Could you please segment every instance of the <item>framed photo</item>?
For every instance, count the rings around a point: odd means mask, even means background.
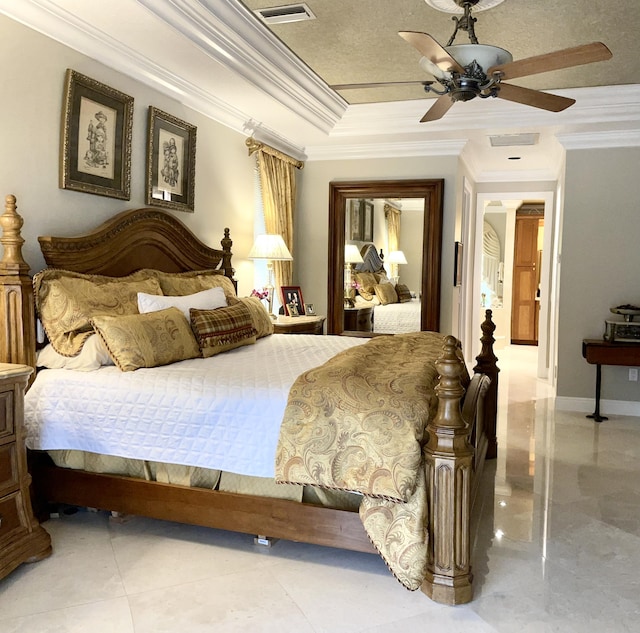
[[[147,152],[147,182],[146,201],[148,205],[190,212],[194,212],[196,147],[196,127],[185,122],[150,105],[148,123]]]
[[[130,199],[132,119],[134,99],[130,96],[68,68],[65,80],[61,151],[60,188],[126,200]]]
[[[316,313],[314,305],[315,304],[309,303],[305,306],[307,316],[314,316],[317,314]]]
[[[286,316],[297,316],[305,314],[305,307],[300,287],[294,286],[281,286],[282,298],[282,303]]]
[[[359,199],[349,199],[347,202],[348,207],[347,212],[347,229],[346,233],[349,240],[362,241],[363,227],[363,216],[362,201]]]
[[[454,272],[454,286],[462,286],[463,255],[463,244],[460,242],[455,242],[455,249]]]
[[[373,242],[373,231],[374,209],[374,205],[372,201],[362,200],[362,214],[363,216],[362,221],[363,225],[362,232],[362,240],[368,242]]]

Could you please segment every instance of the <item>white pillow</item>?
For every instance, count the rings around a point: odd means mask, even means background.
[[[189,321],[190,317],[189,312],[190,308],[205,310],[215,309],[228,306],[223,287],[215,287],[210,289],[204,290],[190,295],[178,296],[154,295],[139,292],[137,295],[138,299],[138,309],[141,314],[163,310],[172,307],[178,307]]]
[[[68,369],[82,371],[89,371],[97,369],[104,365],[114,365],[113,361],[110,356],[107,349],[102,340],[97,334],[93,334],[85,341],[79,354],[71,357],[64,356],[55,351],[52,345],[48,344],[38,352],[36,363],[37,367],[41,367],[51,369]]]

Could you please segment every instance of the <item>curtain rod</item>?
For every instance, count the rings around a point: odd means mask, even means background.
[[[246,146],[248,147],[249,155],[250,156],[257,151],[263,151],[293,165],[299,169],[304,168],[304,162],[297,160],[278,150],[270,146],[258,141],[252,137],[248,137],[245,142]]]

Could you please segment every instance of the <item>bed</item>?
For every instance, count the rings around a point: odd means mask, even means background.
[[[297,491],[294,498],[237,492],[233,476],[226,490],[209,478],[215,464],[207,461],[191,464],[193,446],[209,435],[191,437],[189,447],[179,447],[184,457],[178,465],[188,467],[191,481],[196,468],[204,483],[185,482],[165,471],[157,475],[168,454],[156,445],[148,455],[138,445],[132,459],[139,458],[150,473],[126,474],[99,471],[84,464],[58,466],[47,451],[36,449],[48,447],[47,432],[35,431],[31,425],[40,399],[53,408],[53,397],[69,400],[56,388],[55,374],[69,374],[76,380],[98,375],[113,380],[111,394],[133,388],[132,383],[146,383],[145,374],[156,370],[143,368],[128,372],[106,365],[94,372],[41,369],[25,395],[35,504],[41,510],[53,504],[69,504],[243,532],[264,540],[280,538],[373,553],[382,553],[364,528],[357,506],[363,499],[383,506],[369,511],[385,514],[385,502],[402,511],[405,504],[382,492],[371,497],[357,490],[334,490],[326,482],[320,487],[304,484],[304,477],[294,477],[291,465],[302,462],[290,451],[293,441],[278,453],[277,462],[286,464],[279,478],[290,482],[268,486]],[[472,599],[470,512],[485,458],[496,456],[497,360],[492,351],[494,327],[488,310],[482,333],[483,348],[470,380],[455,337],[440,336],[438,356],[421,363],[439,380],[429,402],[432,414],[417,449],[427,505],[421,526],[427,562],[419,588],[435,601],[455,605]],[[210,248],[197,239],[175,216],[155,209],[140,209],[119,214],[90,233],[79,237],[40,237],[40,245],[51,276],[62,270],[71,274],[125,277],[147,268],[168,275],[187,275],[204,270],[225,280],[225,289],[232,288],[231,240],[227,229],[220,249]],[[324,365],[315,366],[326,354],[376,353],[381,359],[399,339],[388,337],[360,338],[273,334],[212,357],[222,364],[232,363],[232,357],[248,353],[250,366],[264,353],[310,357],[311,368],[296,377],[284,404],[282,393],[302,366],[288,367],[289,376],[279,378],[275,397],[268,384],[258,389],[266,399],[275,398],[275,412],[285,406],[283,420],[296,424],[307,397],[316,398],[313,385]],[[34,284],[22,255],[21,220],[13,197],[9,195],[2,220],[4,253],[0,270],[1,323],[6,336],[2,361],[36,366],[37,341],[34,308]],[[196,378],[205,359],[194,358],[164,365],[159,373],[161,386],[185,380],[202,395],[217,378]],[[185,428],[186,421],[178,418],[174,430],[165,424],[175,416],[168,402],[154,403],[158,390],[142,406],[147,415],[139,417],[149,425],[161,423],[156,434],[166,437]],[[267,415],[264,400],[255,407],[250,423],[254,444],[263,444],[255,426]],[[107,408],[113,428],[120,428],[119,411],[126,412],[133,407],[91,404],[88,409]],[[74,435],[68,410],[62,421],[68,436]],[[105,437],[98,437],[89,452],[96,456]],[[130,433],[142,445],[149,442],[137,430]],[[252,473],[263,482],[264,469]],[[361,396],[371,401],[371,394],[364,388]],[[235,444],[227,437],[222,438],[228,448]],[[77,385],[69,390],[70,395],[83,389]],[[224,408],[228,396],[218,396]]]
[[[399,283],[395,284],[390,281],[383,264],[383,259],[374,244],[369,243],[362,246],[361,251],[363,262],[356,265],[352,276],[354,281],[353,299],[355,307],[373,307],[373,332],[380,334],[395,334],[421,331],[421,299],[405,285]]]

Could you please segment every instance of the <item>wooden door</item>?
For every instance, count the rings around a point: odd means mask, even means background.
[[[538,339],[538,316],[539,304],[537,297],[539,275],[538,266],[538,230],[541,217],[540,216],[516,216],[512,304],[511,325],[511,344],[518,344],[537,345]]]

